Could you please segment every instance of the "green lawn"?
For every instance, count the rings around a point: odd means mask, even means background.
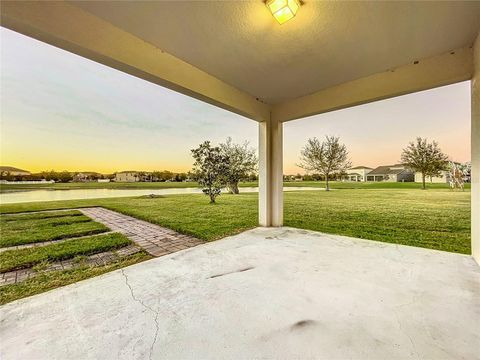
[[[20,215],[6,215],[0,216],[0,224],[1,230],[0,247],[4,247],[69,238],[95,234],[108,231],[108,228],[101,224],[93,221],[78,211],[70,211],[66,212],[55,212]]]
[[[85,256],[116,249],[129,245],[132,242],[124,236],[118,233],[108,234],[88,237],[80,239],[73,239],[58,243],[45,246],[13,250],[8,250],[0,253],[0,272],[6,272],[19,269],[29,268],[42,263],[49,262],[55,262],[73,258],[77,256],[85,255]]]
[[[0,213],[6,213],[70,208],[77,207],[101,206],[170,228],[180,232],[193,235],[206,240],[213,240],[257,226],[257,194],[251,194],[230,195],[226,194],[219,197],[217,204],[210,205],[203,194],[190,194],[155,197],[119,198],[43,202],[10,204],[0,205]]]
[[[462,253],[470,253],[470,191],[454,192],[447,189],[432,189],[425,191],[416,188],[408,189],[340,189],[331,191],[285,192],[285,225],[330,233],[388,242]],[[214,205],[208,204],[208,199],[203,195],[188,194],[149,198],[122,198],[15,204],[5,204],[0,207],[0,212],[8,212],[29,211],[99,205],[120,212],[207,240],[213,240],[257,226],[258,194],[223,195],[218,198],[218,203]]]
[[[470,250],[470,192],[454,192],[447,190],[333,190],[329,192],[298,192],[294,194],[285,194],[285,225],[324,232],[380,241],[469,254]]]
[[[368,239],[468,254],[470,253],[470,191],[458,192],[437,188],[424,191],[417,188],[349,189],[335,189],[331,191],[285,192],[284,225],[295,227]],[[62,222],[84,217],[75,211],[38,213],[32,211],[63,209],[98,205],[207,240],[214,240],[252,228],[257,227],[258,203],[258,194],[251,193],[236,195],[221,195],[214,206],[208,203],[208,198],[201,194],[175,195],[155,197],[117,198],[10,204],[0,205],[0,213],[33,212],[26,215],[0,215],[3,241],[4,228],[12,230],[13,223],[20,228],[23,222],[23,231],[18,231],[18,239],[29,233],[37,233],[38,238],[49,238],[51,232],[45,231],[39,224],[54,221],[61,223],[56,227],[62,228]],[[32,249],[9,251],[0,254],[0,270],[5,271],[113,249],[129,244],[129,240],[118,234],[105,234],[81,240],[68,240],[62,243]],[[151,258],[144,251],[104,266],[82,267],[64,271],[41,272],[35,277],[20,283],[0,287],[0,300],[1,304],[81,280]],[[66,225],[73,226],[86,223],[80,222]]]

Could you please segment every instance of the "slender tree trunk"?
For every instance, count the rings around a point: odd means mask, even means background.
[[[329,184],[329,174],[327,174],[325,175],[326,185],[326,191],[330,191]]]
[[[230,192],[233,194],[239,194],[238,182],[237,184],[237,182],[235,183],[230,183],[229,186]]]
[[[208,195],[210,199],[210,204],[216,203],[215,202],[215,198],[216,196],[213,191],[211,186],[208,186],[208,192],[207,190],[206,195]]]
[[[425,180],[425,175],[422,171],[422,189],[424,190],[426,189]]]
[[[237,183],[233,182],[229,183],[228,182],[227,188],[229,193],[232,194],[239,194],[238,181]]]

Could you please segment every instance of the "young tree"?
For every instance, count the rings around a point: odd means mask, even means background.
[[[449,177],[449,184],[452,190],[458,188],[462,189],[464,192],[464,185],[465,181],[471,173],[471,163],[468,162],[463,164],[450,161],[448,165]]]
[[[221,192],[221,188],[226,185],[226,177],[225,175],[229,166],[228,159],[222,152],[219,147],[212,147],[209,141],[205,141],[204,143],[200,144],[198,148],[190,150],[195,161],[193,167],[194,177],[203,188],[202,190],[206,195],[210,197],[210,203],[215,203],[215,199]]]
[[[224,143],[220,144],[220,148],[223,155],[229,159],[229,165],[226,174],[226,180],[229,191],[233,194],[238,194],[239,192],[238,183],[243,180],[247,179],[252,173],[256,172],[258,160],[256,154],[256,150],[252,148],[249,148],[249,144],[247,141],[242,144],[234,144],[229,136]]]
[[[350,162],[348,160],[348,152],[346,146],[340,143],[338,137],[332,136],[333,137],[326,136],[325,141],[321,142],[316,137],[308,139],[307,143],[301,152],[300,162],[299,166],[306,170],[308,172],[313,171],[324,176],[326,183],[326,190],[329,191],[329,177],[334,174],[341,173],[351,166]]]
[[[408,146],[402,151],[401,160],[403,164],[418,172],[421,172],[422,176],[422,189],[426,189],[425,180],[427,176],[433,177],[435,176],[439,176],[441,171],[447,169],[448,163],[448,156],[443,154],[436,141],[428,142],[426,138],[417,137],[415,141],[410,142]]]

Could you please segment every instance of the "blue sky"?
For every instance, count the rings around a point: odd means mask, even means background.
[[[253,121],[96,63],[2,28],[0,32],[1,46],[0,78],[1,84],[1,164],[37,171],[48,169],[110,172],[128,169],[187,171],[191,166],[190,149],[206,139],[216,143],[230,136],[237,142],[249,141],[253,147],[257,147],[257,124]],[[403,146],[418,135],[436,139],[444,151],[457,161],[469,161],[470,107],[470,83],[466,82],[449,86],[290,122],[284,125],[285,143],[284,147],[285,173],[296,173],[299,151],[309,136],[337,135],[348,145],[352,163],[373,166],[397,162]]]

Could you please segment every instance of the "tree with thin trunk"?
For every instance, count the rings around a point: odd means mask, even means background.
[[[194,160],[193,171],[194,177],[199,183],[203,187],[202,192],[210,198],[210,203],[215,203],[215,198],[221,194],[221,190],[226,184],[226,177],[225,175],[229,165],[229,159],[224,155],[219,147],[212,147],[209,141],[205,141],[204,143],[200,144],[198,148],[191,150]]]
[[[228,189],[231,194],[239,194],[239,189],[238,185],[240,181],[248,179],[248,177],[254,173],[256,173],[258,161],[256,154],[256,150],[252,148],[249,148],[249,144],[247,141],[242,144],[234,144],[229,136],[224,143],[219,145],[223,155],[229,159],[228,164],[228,168],[225,175]]]
[[[430,142],[425,138],[417,137],[415,141],[410,142],[408,146],[402,151],[401,160],[404,165],[422,174],[422,189],[426,189],[425,180],[427,176],[433,177],[436,176],[440,176],[442,170],[447,170],[448,166],[448,156],[442,152],[437,142],[435,141]]]
[[[322,142],[315,137],[308,139],[307,143],[301,152],[300,162],[299,166],[309,172],[313,171],[314,172],[324,176],[326,183],[326,191],[330,191],[329,182],[330,176],[343,173],[351,164],[348,160],[348,152],[346,146],[339,141],[339,137],[331,136],[326,136],[325,141]]]
[[[450,161],[448,167],[448,181],[450,186],[452,190],[458,188],[464,191],[464,185],[465,181],[471,173],[471,163],[468,162],[463,164]]]

